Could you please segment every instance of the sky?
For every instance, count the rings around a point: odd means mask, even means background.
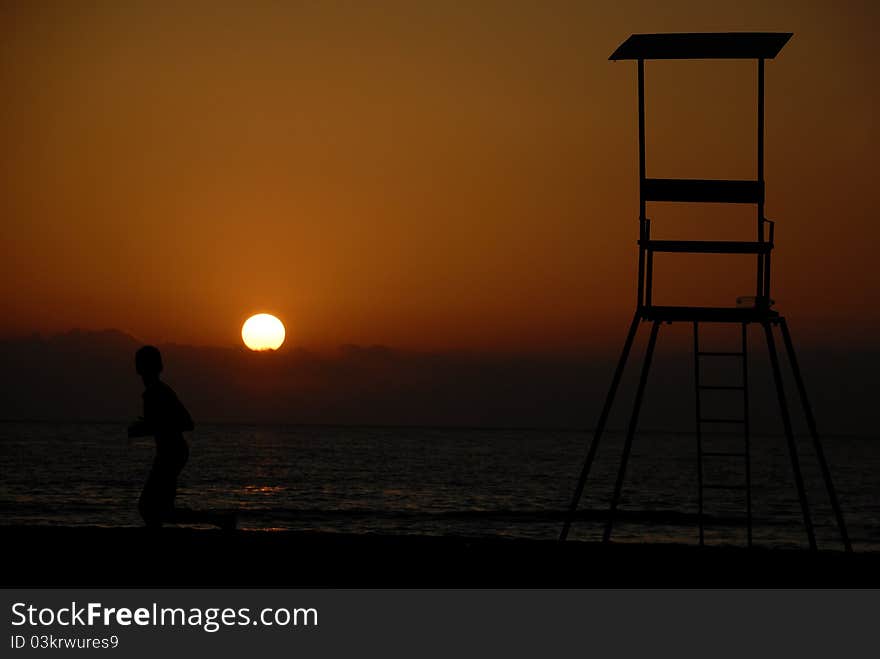
[[[636,65],[606,58],[631,32],[790,31],[796,35],[767,68],[766,215],[777,222],[773,298],[790,320],[798,342],[814,347],[878,348],[880,278],[873,262],[880,231],[872,208],[876,182],[878,76],[876,39],[880,10],[874,2],[421,2],[5,2],[0,5],[0,236],[4,257],[0,263],[0,336],[115,328],[146,342],[222,346],[237,345],[241,323],[253,312],[273,312],[287,325],[288,345],[320,350],[344,344],[387,345],[413,350],[461,350],[517,353],[616,350],[634,309],[637,221]],[[647,67],[648,176],[748,178],[755,175],[754,62],[648,62]],[[731,257],[657,257],[656,303],[726,304],[753,291],[751,262]],[[649,208],[657,238],[750,239],[755,220],[751,208]]]

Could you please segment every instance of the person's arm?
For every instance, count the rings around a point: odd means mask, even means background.
[[[179,413],[179,430],[183,432],[190,432],[194,430],[194,423],[190,414],[183,404],[178,399]]]
[[[166,386],[157,391],[155,397],[145,397],[145,413],[144,417],[147,423],[154,431],[165,432],[185,432],[194,430],[194,423],[188,411],[171,388]]]
[[[131,438],[150,436],[155,434],[156,425],[155,420],[156,413],[155,408],[154,395],[148,390],[143,393],[143,410],[144,414],[129,425],[128,430],[128,437]]]

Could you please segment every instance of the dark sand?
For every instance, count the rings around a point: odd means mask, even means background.
[[[5,587],[430,587],[547,586],[556,587],[611,586],[880,586],[880,553],[811,552],[800,550],[664,545],[567,542],[420,536],[351,535],[330,533],[197,530],[184,528],[164,528],[157,532],[136,528],[0,526],[5,565]]]

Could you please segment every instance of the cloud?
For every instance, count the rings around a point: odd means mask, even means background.
[[[274,353],[255,353],[242,348],[220,348],[171,344],[161,346],[165,362],[165,376],[199,422],[437,425],[504,427],[593,427],[614,368],[614,357],[489,354],[469,352],[411,352],[384,346],[345,345],[330,354],[286,347]],[[5,367],[0,400],[0,417],[7,419],[111,420],[123,423],[140,414],[142,384],[134,373],[133,355],[140,342],[120,331],[73,331],[49,337],[33,336],[0,340],[0,356]],[[827,351],[802,354],[802,363],[821,428],[828,432],[876,434],[871,408],[878,390],[873,374],[880,362],[877,352],[833,353]],[[642,416],[642,428],[693,430],[692,363],[690,353],[669,350],[657,355]],[[753,350],[753,418],[759,430],[779,431],[775,399],[766,362],[758,350]],[[638,369],[632,366],[626,373],[609,427],[625,428]],[[788,383],[789,399],[796,404],[794,386]]]

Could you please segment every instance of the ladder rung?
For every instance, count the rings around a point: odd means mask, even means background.
[[[746,457],[746,453],[742,452],[709,452],[703,451],[702,454],[703,457]]]
[[[741,385],[700,385],[698,388],[702,390],[743,390],[746,388]]]
[[[710,352],[702,351],[697,353],[699,356],[734,357],[732,356],[741,357],[745,354],[742,352]]]
[[[703,487],[704,489],[723,490],[736,490],[740,491],[742,490],[746,490],[746,486],[734,485],[705,485],[704,483]]]
[[[719,423],[740,424],[744,424],[746,420],[742,419],[735,419],[713,418],[701,418],[698,420],[702,423]]]

